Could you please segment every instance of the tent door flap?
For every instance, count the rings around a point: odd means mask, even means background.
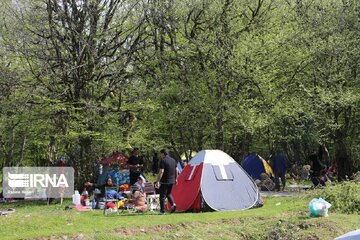
[[[231,166],[225,165],[213,165],[213,170],[217,180],[220,181],[233,181],[234,179],[233,173],[231,172],[230,167]]]

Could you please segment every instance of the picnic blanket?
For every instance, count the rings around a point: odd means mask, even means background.
[[[75,208],[79,211],[87,211],[92,210],[92,207],[90,206],[84,206],[80,204],[76,204],[78,205],[75,205]]]

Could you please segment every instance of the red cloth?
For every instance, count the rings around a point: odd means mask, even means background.
[[[75,208],[79,211],[88,211],[92,209],[91,206],[83,206],[80,204],[76,205]]]
[[[65,161],[62,161],[62,160],[58,162],[57,165],[59,167],[61,167],[65,166]]]
[[[115,203],[108,203],[107,202],[106,207],[109,208],[115,209],[116,205]]]

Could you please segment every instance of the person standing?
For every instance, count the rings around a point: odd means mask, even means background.
[[[171,205],[170,213],[174,213],[176,209],[176,205],[173,198],[171,193],[172,191],[173,185],[177,183],[178,171],[177,164],[176,160],[175,160],[169,156],[169,154],[168,150],[164,148],[160,150],[160,161],[159,172],[157,180],[155,186],[157,188],[159,188],[160,200],[160,213],[161,215],[165,213],[165,203],[166,197]]]
[[[323,177],[326,173],[326,166],[319,160],[318,155],[316,152],[313,152],[308,158],[311,167],[310,170],[310,178],[313,183],[315,187],[319,185],[324,186],[326,185]]]
[[[284,190],[286,185],[286,180],[285,176],[286,170],[286,160],[284,155],[279,151],[277,151],[275,155],[273,155],[271,159],[272,165],[273,170],[275,175],[275,189],[276,191],[280,191],[280,185],[279,178],[281,179],[282,185],[282,190]]]
[[[134,148],[131,153],[131,155],[129,159],[128,160],[128,166],[130,170],[130,185],[132,185],[136,183],[139,176],[142,174],[143,170],[144,163],[142,158],[139,157],[140,152],[139,148]]]

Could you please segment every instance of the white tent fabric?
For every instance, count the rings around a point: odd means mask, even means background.
[[[253,181],[234,159],[224,152],[219,150],[206,150],[203,160],[204,164],[202,176],[201,187],[202,196],[208,206],[212,209],[217,211],[247,209],[250,208],[257,202],[258,190]]]
[[[354,231],[352,231],[340,236],[334,239],[337,240],[360,240],[360,229]]]
[[[234,159],[224,152],[220,150],[203,150],[190,160],[189,164],[184,168],[178,179],[178,183],[174,187],[172,193],[177,206],[177,212],[194,211],[219,211],[247,209],[252,207],[258,202],[259,192],[254,182]]]

